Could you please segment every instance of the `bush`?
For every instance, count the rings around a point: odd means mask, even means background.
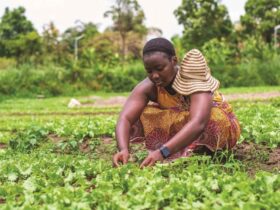
[[[258,38],[252,37],[241,43],[238,49],[233,45],[222,40],[212,39],[203,46],[202,50],[204,53],[212,72],[213,76],[220,80],[222,87],[237,86],[250,86],[273,85],[280,85],[280,74],[279,70],[280,66],[280,57],[276,50],[271,46],[267,44]]]
[[[96,66],[99,68],[82,68],[77,65],[69,66],[67,68],[51,65],[35,67],[31,65],[23,65],[18,68],[11,68],[0,72],[0,93],[7,95],[26,95],[35,94],[52,95],[52,96],[64,94],[68,95],[85,90],[96,91],[100,90],[105,91],[114,91],[118,92],[125,91],[130,91],[137,83],[145,78],[145,71],[142,63],[136,62],[128,65],[112,67],[106,66]]]
[[[16,60],[11,58],[0,57],[0,70],[3,70],[17,66],[16,65]]]

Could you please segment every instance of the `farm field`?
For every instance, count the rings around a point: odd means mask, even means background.
[[[0,209],[279,209],[280,205],[280,106],[280,87],[264,88],[239,88],[221,90],[228,96],[238,95],[230,99],[234,110],[241,124],[242,130],[242,135],[234,151],[216,153],[212,156],[196,154],[188,158],[182,158],[170,163],[157,164],[156,167],[140,169],[139,164],[147,154],[143,144],[132,144],[130,163],[119,168],[113,168],[111,159],[116,150],[114,131],[117,117],[127,92],[118,97],[116,102],[105,103],[111,95],[100,95],[94,98],[90,96],[77,98],[83,105],[71,109],[66,106],[72,97],[38,98],[15,98],[9,97],[1,98],[0,105],[1,118],[0,123]],[[266,92],[273,93],[273,98],[257,98],[253,94]],[[93,101],[106,101],[95,106]],[[241,94],[250,94],[251,98],[245,97]]]

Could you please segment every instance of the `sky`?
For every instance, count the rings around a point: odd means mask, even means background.
[[[109,18],[104,18],[104,12],[110,9],[110,6],[114,4],[114,0],[0,0],[0,18],[3,15],[6,7],[13,8],[20,6],[26,7],[26,15],[29,20],[31,20],[35,27],[40,32],[42,32],[43,26],[51,22],[52,20],[61,33],[68,28],[79,24],[79,21],[86,22],[92,22],[98,25],[99,30],[102,31],[113,23]],[[178,8],[182,1],[183,0],[137,0],[144,11],[146,18],[145,23],[147,27],[157,27],[161,29],[164,37],[170,39],[173,35],[177,34],[181,35],[183,30],[182,26],[178,24],[177,20],[173,14],[174,10]],[[247,0],[222,0],[222,3],[227,6],[231,20],[234,22],[239,20],[240,15],[244,14],[244,6]]]

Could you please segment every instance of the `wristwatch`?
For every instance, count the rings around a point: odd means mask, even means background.
[[[162,158],[166,158],[170,156],[171,154],[170,150],[165,146],[162,146],[160,149],[161,155],[164,157]]]

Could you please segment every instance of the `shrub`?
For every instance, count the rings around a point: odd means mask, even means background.
[[[10,58],[0,57],[0,70],[3,70],[14,67],[15,65],[16,67],[16,63],[15,59]]]

